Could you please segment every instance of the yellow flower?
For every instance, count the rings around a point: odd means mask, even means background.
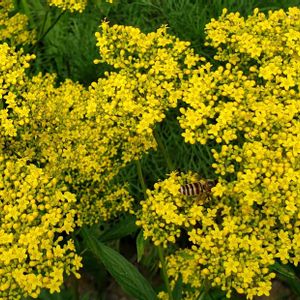
[[[69,222],[68,233],[74,231],[76,211],[74,210],[76,198],[71,201],[66,200],[69,196],[64,197],[65,190],[63,186],[54,184],[49,186],[51,179],[42,170],[31,164],[27,164],[26,159],[13,159],[5,156],[0,165],[1,174],[0,203],[0,217],[1,221],[0,230],[0,245],[1,253],[0,264],[1,284],[0,288],[2,297],[6,298],[15,295],[15,299],[19,299],[24,294],[36,298],[42,288],[59,291],[59,288],[63,282],[63,274],[72,272],[76,274],[81,265],[79,256],[75,254],[73,242],[66,234],[62,235],[66,220]],[[45,282],[44,278],[53,277],[50,282]],[[56,197],[59,190],[61,197]],[[45,256],[46,252],[54,254]],[[60,255],[56,252],[59,247]],[[64,211],[59,207],[64,206]],[[55,281],[56,287],[52,287]],[[42,209],[41,204],[45,204]]]
[[[299,89],[300,67],[299,53],[300,9],[295,7],[285,12],[281,10],[270,12],[266,15],[257,10],[245,20],[237,13],[229,13],[225,10],[218,20],[213,20],[206,26],[207,44],[216,49],[215,59],[223,65],[214,67],[208,63],[198,64],[189,72],[183,87],[184,108],[180,108],[179,122],[186,142],[191,143],[209,144],[214,160],[212,167],[218,179],[218,184],[212,188],[212,199],[201,205],[193,204],[187,199],[181,206],[177,195],[169,193],[167,188],[171,183],[169,178],[155,186],[154,191],[148,192],[149,198],[143,201],[140,223],[147,235],[166,246],[168,242],[166,236],[171,235],[175,237],[178,232],[186,232],[190,245],[177,250],[168,257],[168,273],[174,286],[180,272],[187,289],[197,290],[199,283],[205,279],[222,288],[229,298],[233,290],[245,294],[249,300],[258,295],[268,295],[274,274],[268,270],[277,258],[283,263],[300,263],[297,258],[300,254],[299,231],[300,199],[299,144],[300,128],[299,124],[300,102]],[[176,213],[187,220],[171,229],[162,226],[157,230],[156,223],[167,222],[161,218],[162,207],[158,212],[154,208],[159,204],[173,203],[169,210],[174,211],[174,204],[182,209]]]
[[[49,5],[52,6],[56,6],[64,10],[69,10],[72,12],[76,11],[81,12],[84,10],[87,4],[87,0],[47,0]]]
[[[7,42],[11,45],[28,44],[35,42],[36,34],[35,30],[31,31],[27,30],[28,21],[28,17],[19,13],[14,13],[14,6],[13,1],[9,0],[2,0],[0,3],[0,41]]]

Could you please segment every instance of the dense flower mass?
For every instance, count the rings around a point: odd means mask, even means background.
[[[69,233],[82,224],[108,220],[124,211],[132,211],[131,204],[133,200],[122,182],[118,183],[115,177],[122,167],[157,145],[152,134],[153,126],[165,117],[165,111],[170,107],[175,107],[181,95],[181,80],[187,75],[198,59],[188,47],[188,43],[182,42],[167,34],[164,27],[154,33],[146,35],[131,27],[114,26],[110,27],[103,22],[102,33],[97,34],[103,61],[119,70],[111,72],[87,89],[69,80],[57,85],[55,75],[37,75],[29,79],[25,73],[33,56],[17,52],[6,44],[1,44],[1,124],[1,165],[8,178],[0,189],[3,199],[4,211],[12,212],[12,220],[15,216],[20,219],[22,229],[17,234],[11,229],[12,225],[3,231],[4,237],[9,233],[10,241],[18,247],[19,235],[37,231],[37,235],[32,234],[33,239],[19,248],[25,253],[18,275],[13,255],[7,262],[10,270],[2,287],[3,295],[15,296],[22,295],[38,296],[41,288],[57,291],[62,282],[63,272],[76,273],[80,265],[80,260],[74,253],[72,241],[67,238]],[[45,270],[45,265],[41,261],[30,262],[31,243],[38,244],[33,249],[33,259],[40,260],[46,255],[52,262],[45,260],[50,269]],[[52,253],[56,250],[64,255],[65,260],[59,259]],[[54,234],[48,237],[43,230],[47,227]],[[40,245],[35,240],[44,235],[44,242]],[[5,168],[12,168],[17,174],[10,174]],[[117,36],[123,40],[120,44],[115,43]],[[112,51],[116,46],[116,52],[109,55],[106,49]],[[23,215],[34,216],[28,222]],[[8,193],[15,199],[16,203],[9,198]],[[64,231],[64,239],[58,234]],[[8,251],[10,244],[3,250]]]
[[[0,121],[0,145],[1,149],[4,149],[4,137],[13,137],[17,135],[16,128],[14,122],[14,120],[9,117],[9,106],[13,106],[14,98],[15,97],[13,92],[20,90],[24,87],[26,78],[25,71],[29,66],[29,61],[33,59],[35,55],[24,55],[22,50],[16,52],[5,43],[0,44],[0,98],[1,102]],[[18,114],[23,121],[21,122],[29,122],[28,117],[26,120],[26,112],[21,109],[17,109],[16,114]],[[4,105],[4,101],[7,101],[7,105]]]
[[[199,215],[196,226],[184,227],[187,219],[180,220],[181,226],[177,224],[175,236],[179,236],[179,230],[186,231],[192,246],[180,249],[168,258],[168,273],[175,283],[180,273],[189,291],[196,291],[192,298],[199,294],[199,286],[203,280],[208,280],[212,286],[220,286],[230,296],[232,290],[246,294],[250,300],[256,295],[268,295],[271,288],[271,280],[275,275],[268,269],[277,259],[284,263],[290,262],[298,266],[300,250],[300,117],[300,96],[299,92],[300,74],[300,9],[291,7],[287,12],[280,10],[265,15],[257,10],[246,20],[237,13],[223,13],[219,20],[214,20],[206,26],[207,36],[207,44],[218,49],[215,58],[220,61],[221,66],[215,67],[207,62],[192,72],[184,87],[183,99],[187,106],[180,109],[182,115],[179,119],[185,141],[191,143],[210,144],[215,161],[212,165],[220,181],[213,191],[213,199],[204,206],[200,205],[195,209]],[[179,195],[164,192],[173,189],[172,177],[156,186],[154,191],[149,193],[149,198],[142,202],[143,213],[139,224],[143,226],[147,236],[151,236],[154,242],[166,245],[172,223],[171,219],[157,219],[161,211],[153,213],[158,202],[163,201],[173,206],[168,211],[175,212],[182,208],[182,204],[177,199]],[[154,230],[149,231],[148,224],[152,223]],[[172,220],[179,219],[173,216]]]
[[[202,286],[211,287],[218,286],[230,297],[233,290],[251,299],[257,295],[268,295],[275,275],[269,268],[277,261],[299,265],[300,246],[300,9],[279,10],[265,15],[257,10],[245,20],[237,13],[227,14],[226,9],[218,20],[213,20],[206,27],[208,45],[216,49],[217,67],[195,54],[188,43],[168,34],[165,25],[153,33],[145,34],[138,29],[128,26],[110,25],[104,21],[96,36],[101,58],[95,62],[108,64],[110,71],[87,88],[70,80],[57,84],[55,75],[39,74],[29,78],[26,73],[34,56],[14,48],[16,44],[32,42],[35,35],[26,30],[27,18],[12,12],[12,1],[0,1],[0,115],[0,299],[17,299],[23,296],[38,297],[41,290],[59,291],[64,274],[78,274],[82,259],[77,255],[70,234],[81,225],[108,221],[124,212],[133,212],[133,199],[119,173],[129,163],[156,147],[154,133],[155,125],[165,119],[166,112],[181,105],[179,120],[185,142],[209,145],[214,161],[211,166],[218,183],[213,187],[210,195],[187,196],[180,193],[180,186],[200,180],[199,174],[173,172],[166,179],[155,184],[153,190],[148,190],[137,214],[137,224],[142,227],[144,236],[172,251],[167,258],[167,272],[174,287],[178,279],[182,277],[185,299],[198,299]],[[88,0],[52,1],[48,4],[72,11],[83,11]],[[158,297],[166,298],[163,292]]]
[[[0,299],[18,299],[23,295],[37,297],[42,288],[47,288],[52,292],[59,291],[65,273],[78,275],[77,271],[81,265],[79,256],[76,255],[73,241],[67,237],[80,222],[77,215],[77,203],[76,196],[68,191],[67,186],[58,178],[46,170],[35,165],[42,165],[33,147],[34,141],[39,136],[32,136],[29,128],[35,128],[35,124],[31,115],[35,108],[36,99],[33,93],[28,95],[24,92],[34,84],[27,78],[25,71],[29,66],[29,62],[35,56],[22,54],[22,50],[16,52],[5,43],[0,45],[0,76],[1,80],[0,91],[1,107],[0,130],[0,172],[1,176],[0,189],[0,246],[1,250],[0,269],[1,278]],[[40,91],[40,95],[46,92]],[[41,117],[36,113],[37,118]]]
[[[14,5],[12,0],[2,0],[0,3],[0,41],[4,41],[8,42],[9,41],[11,45],[15,45],[33,43],[35,39],[35,31],[31,31],[27,29],[28,23],[28,19],[25,15],[18,13],[13,14]]]
[[[75,249],[72,241],[66,238],[75,227],[87,223],[106,220],[122,212],[130,210],[132,200],[125,186],[109,183],[121,166],[118,152],[120,132],[103,116],[92,114],[87,91],[80,85],[67,80],[57,87],[54,75],[38,75],[29,79],[25,74],[25,69],[29,67],[29,61],[34,57],[15,51],[6,44],[0,45],[1,83],[0,153],[2,173],[8,175],[2,178],[5,182],[0,186],[1,202],[2,206],[0,220],[4,227],[2,231],[4,242],[9,235],[9,242],[5,243],[2,253],[5,260],[2,272],[6,276],[1,287],[2,295],[14,299],[22,295],[38,296],[41,288],[48,288],[51,292],[58,291],[63,281],[63,273],[76,273],[80,265],[80,259],[75,254]],[[33,236],[27,243],[18,244],[21,234]],[[10,254],[12,244],[24,254],[19,261],[15,260],[19,253],[16,249]],[[40,246],[37,241],[42,235],[44,240]],[[11,212],[13,217],[3,220]],[[19,226],[15,219],[21,220]],[[31,262],[31,247],[33,257]],[[25,218],[28,214],[29,221]]]
[[[43,170],[31,164],[27,164],[25,159],[14,159],[0,154],[0,171],[1,175],[0,182],[0,250],[1,254],[0,261],[0,272],[1,276],[0,289],[0,299],[19,299],[22,295],[36,298],[42,288],[48,288],[51,292],[58,291],[63,281],[63,275],[73,273],[78,276],[77,272],[81,265],[81,259],[75,252],[75,248],[72,240],[66,238],[66,235],[74,230],[76,213],[75,206],[76,199],[75,195],[67,191],[67,188],[45,174]]]
[[[222,15],[219,21],[214,21],[207,25],[208,43],[218,49],[215,59],[223,61],[224,65],[214,70],[209,63],[202,66],[193,76],[189,83],[189,87],[184,100],[191,106],[186,110],[182,109],[183,115],[180,122],[185,131],[184,136],[186,141],[192,143],[198,142],[205,143],[209,139],[214,139],[219,143],[228,143],[239,138],[239,132],[251,132],[253,138],[265,129],[270,132],[274,124],[283,122],[283,126],[293,118],[294,108],[290,117],[286,118],[281,113],[288,114],[289,108],[283,113],[284,105],[297,105],[297,87],[299,83],[300,45],[300,36],[299,29],[300,25],[299,8],[291,8],[287,14],[281,10],[269,14],[268,18],[257,10],[246,21],[237,14]]]
[[[50,176],[66,183],[72,191],[77,193],[79,201],[78,213],[82,221],[91,223],[102,218],[107,219],[123,210],[127,211],[130,207],[131,198],[123,187],[113,187],[109,183],[118,172],[122,165],[119,158],[118,150],[122,134],[118,128],[113,126],[110,120],[103,115],[91,114],[87,91],[80,85],[67,80],[58,87],[55,87],[55,75],[38,75],[27,81],[25,86],[17,93],[8,92],[4,97],[6,108],[6,118],[3,127],[11,125],[12,137],[6,136],[6,151],[27,159],[41,166]]]
[[[128,26],[110,26],[104,21],[101,26],[101,32],[96,34],[102,60],[95,62],[104,62],[114,67],[118,72],[106,73],[107,79],[100,79],[98,83],[93,84],[91,94],[97,98],[104,98],[102,108],[97,107],[98,113],[100,108],[113,121],[117,127],[124,130],[124,136],[127,140],[127,148],[123,155],[124,162],[138,158],[139,154],[157,146],[152,133],[154,125],[165,118],[165,112],[172,107],[176,107],[178,101],[181,97],[181,81],[190,71],[199,59],[189,47],[189,43],[181,41],[166,33],[166,27],[162,27],[155,32],[147,34],[142,33],[139,29]]]
[[[54,6],[56,6],[64,10],[69,10],[72,12],[76,11],[81,12],[84,10],[88,2],[88,0],[48,0],[49,5]],[[106,2],[111,3],[113,3],[113,0],[106,0]]]
[[[54,6],[56,6],[64,10],[69,10],[72,12],[77,11],[82,12],[85,8],[87,4],[87,0],[48,0],[49,5]]]
[[[174,172],[170,174],[169,178],[164,181],[156,183],[153,191],[147,190],[147,199],[141,202],[142,207],[137,225],[142,226],[144,231],[143,234],[145,238],[151,237],[155,245],[159,245],[161,244],[165,247],[167,247],[168,243],[175,243],[181,235],[182,231],[182,228],[188,228],[196,224],[201,212],[201,207],[205,199],[198,198],[196,200],[192,197],[183,196],[183,195],[179,193],[180,186],[187,183],[197,181],[197,176],[194,174],[184,174],[180,176]]]

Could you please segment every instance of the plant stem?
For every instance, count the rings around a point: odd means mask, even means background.
[[[77,278],[74,278],[74,281],[72,287],[73,294],[73,298],[76,300],[79,300],[80,299],[79,295],[80,297],[78,289],[79,287],[79,283]]]
[[[167,166],[169,170],[169,171],[173,171],[175,169],[173,164],[165,147],[159,134],[155,129],[153,132],[153,134],[155,139],[158,146],[158,147],[162,153],[163,157],[164,156]]]
[[[32,21],[32,15],[30,14],[30,10],[29,8],[26,0],[21,0],[20,2],[21,8],[23,8],[25,14],[28,18],[30,21],[31,23]]]
[[[41,28],[39,32],[38,39],[39,42],[41,38],[40,38],[42,35],[44,31],[46,23],[48,18],[49,12],[49,10],[47,10],[44,16],[43,23]]]
[[[160,246],[158,246],[157,249],[158,249],[158,253],[159,257],[162,267],[163,279],[168,292],[169,300],[173,300],[172,290],[171,289],[167,273],[166,264],[163,252],[163,248]]]
[[[142,171],[142,169],[141,165],[140,160],[136,160],[136,163],[138,176],[142,189],[145,199],[147,198],[147,196],[146,189],[147,189],[144,179]]]
[[[30,51],[31,51],[37,46],[40,41],[44,39],[46,35],[50,32],[60,19],[66,11],[64,11],[66,10],[62,11],[54,21],[43,34],[39,37],[37,41],[30,49]],[[45,17],[49,17],[48,16],[47,12]],[[46,22],[46,20],[43,21]]]
[[[39,39],[37,42],[41,41],[52,29],[63,15],[63,13],[64,15],[66,11],[64,11],[66,10],[62,11],[54,21],[49,27],[43,34]]]
[[[166,265],[163,253],[163,250],[161,246],[158,246],[157,248],[160,261],[162,266],[163,278],[169,296],[169,300],[173,300],[173,297],[167,274]],[[141,184],[145,199],[146,199],[147,196],[146,191],[146,185],[143,176],[141,164],[139,160],[136,161],[137,171],[140,183]]]

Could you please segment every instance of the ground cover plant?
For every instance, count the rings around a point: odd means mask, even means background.
[[[298,1],[244,1],[240,3],[228,1],[107,1],[4,0],[0,2],[0,248],[0,299],[172,299],[251,299],[262,296],[272,299],[295,299],[300,296],[299,272],[300,238],[300,10]],[[273,297],[272,286],[278,289]]]

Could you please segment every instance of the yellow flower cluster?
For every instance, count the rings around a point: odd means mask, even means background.
[[[36,35],[35,31],[30,31],[26,29],[28,24],[28,17],[19,13],[12,14],[14,7],[12,0],[2,0],[0,3],[0,41],[4,41],[8,42],[12,45],[27,44],[34,43]]]
[[[199,180],[195,174],[180,174],[172,173],[166,180],[155,184],[153,191],[147,190],[148,198],[141,202],[142,208],[138,218],[137,225],[142,226],[146,238],[150,237],[155,245],[162,245],[166,247],[172,244],[188,240],[191,246],[177,250],[174,254],[167,257],[168,276],[172,279],[173,288],[180,275],[185,285],[184,299],[195,299],[199,296],[202,284],[208,280],[212,286],[221,286],[222,290],[226,291],[229,298],[233,288],[240,293],[246,293],[249,299],[256,295],[268,294],[271,287],[271,280],[276,275],[270,272],[268,267],[274,263],[279,246],[282,252],[292,241],[281,231],[282,238],[276,244],[277,234],[272,232],[266,225],[269,221],[263,221],[252,206],[241,207],[230,199],[226,198],[195,196],[184,196],[178,192],[181,185]],[[213,193],[217,194],[223,189],[222,184],[226,184],[222,180],[213,189]],[[164,293],[159,296],[164,300]],[[295,246],[296,241],[292,240]]]
[[[208,63],[199,68],[188,82],[188,90],[184,96],[184,101],[191,106],[187,109],[181,109],[183,116],[180,120],[181,127],[185,130],[184,135],[186,142],[192,143],[199,142],[203,144],[209,139],[214,139],[218,143],[229,143],[239,137],[239,132],[247,131],[254,137],[265,129],[272,128],[275,123],[288,122],[288,117],[280,116],[276,117],[278,108],[282,112],[286,103],[293,108],[297,99],[297,87],[299,83],[300,55],[300,35],[299,31],[300,25],[300,12],[298,8],[290,8],[287,14],[282,10],[270,12],[268,17],[256,10],[253,15],[245,21],[238,13],[226,15],[226,9],[219,21],[213,21],[206,26],[209,45],[214,46],[218,49],[215,59],[223,61],[224,65],[214,70],[212,65]],[[282,99],[286,101],[291,93],[291,102],[285,103]],[[250,126],[253,122],[258,131]],[[270,119],[269,112],[275,116]]]
[[[167,259],[169,276],[173,279],[173,285],[180,274],[189,291],[194,290],[195,294],[186,298],[195,299],[199,293],[199,287],[206,280],[213,286],[220,286],[230,298],[232,290],[245,294],[249,300],[256,295],[268,295],[271,288],[271,279],[276,275],[270,271],[270,267],[278,258],[284,264],[289,262],[298,265],[300,250],[300,97],[299,89],[300,77],[300,8],[290,8],[287,13],[282,10],[270,12],[267,16],[257,10],[247,19],[240,17],[238,13],[223,13],[219,20],[213,20],[206,28],[209,45],[217,49],[216,59],[220,61],[220,66],[214,67],[209,63],[205,63],[193,70],[183,86],[183,100],[187,105],[179,110],[182,114],[179,119],[185,141],[191,143],[210,144],[215,161],[212,166],[219,177],[219,183],[213,189],[213,197],[207,204],[195,206],[194,210],[197,216],[195,226],[186,227],[189,209],[184,206],[195,203],[190,198],[182,202],[172,175],[165,181],[156,185],[154,191],[148,192],[148,198],[142,204],[142,214],[138,223],[145,231],[145,236],[151,237],[156,244],[166,244],[180,240],[176,237],[186,234],[191,245],[177,251]]]
[[[87,0],[48,0],[48,4],[51,6],[56,6],[63,10],[69,10],[72,12],[77,11],[82,12],[85,8],[87,4]]]
[[[102,218],[107,219],[124,208],[129,209],[132,200],[123,187],[113,189],[109,183],[124,164],[120,159],[118,150],[121,151],[121,144],[122,134],[118,128],[113,126],[113,122],[104,115],[91,113],[92,108],[88,92],[80,85],[67,80],[58,87],[55,86],[55,75],[38,75],[27,81],[25,87],[17,93],[10,92],[4,96],[8,118],[5,122],[11,122],[16,138],[7,139],[6,150],[18,155],[38,164],[52,177],[65,182],[78,197],[80,201],[78,209],[81,221],[92,223]],[[98,106],[101,107],[101,99],[98,99]],[[123,196],[121,200],[117,201],[121,195]]]
[[[48,0],[48,4],[51,6],[56,6],[64,10],[69,10],[72,12],[76,11],[81,12],[84,10],[87,4],[88,0]],[[113,3],[113,0],[106,0],[106,2],[111,3]]]
[[[206,25],[207,40],[207,45],[210,45],[219,50],[214,59],[227,61],[233,64],[242,63],[251,64],[255,65],[255,61],[259,61],[260,71],[260,76],[268,80],[276,77],[280,85],[284,82],[283,78],[289,75],[293,78],[293,71],[290,75],[289,72],[293,69],[293,65],[288,68],[287,58],[289,57],[298,59],[300,49],[299,42],[299,8],[293,7],[286,12],[282,9],[275,11],[271,11],[266,15],[255,8],[252,16],[249,16],[246,21],[238,13],[232,13],[228,14],[225,8],[222,15],[217,21],[213,19],[210,23]],[[230,50],[235,49],[237,53],[232,53]]]
[[[121,211],[129,211],[132,201],[124,187],[109,182],[118,174],[119,170],[132,160],[140,159],[141,155],[151,149],[157,146],[152,132],[154,125],[165,117],[165,111],[170,107],[176,107],[177,99],[181,96],[180,81],[187,69],[194,65],[197,60],[193,55],[192,50],[188,50],[188,43],[181,42],[166,33],[166,28],[161,28],[157,32],[146,35],[132,27],[116,26],[109,27],[105,21],[101,26],[102,32],[96,34],[102,60],[119,70],[115,72],[106,73],[104,78],[92,83],[85,95],[80,97],[79,104],[85,109],[83,122],[89,126],[80,129],[80,138],[84,138],[81,144],[87,145],[87,140],[93,151],[88,164],[82,166],[82,172],[86,172],[78,186],[82,187],[85,183],[89,186],[88,193],[81,196],[82,210],[88,213],[91,220],[95,219],[90,216],[91,212],[96,212],[98,216],[105,220]],[[74,168],[84,161],[76,150],[70,162],[66,161],[66,169],[73,163]],[[87,178],[92,178],[96,185],[91,186]],[[78,188],[78,193],[82,195],[82,188]],[[185,66],[182,66],[181,60],[185,62]],[[99,201],[99,194],[103,195]],[[61,135],[66,136],[67,132]]]
[[[42,288],[47,288],[52,292],[59,291],[60,287],[63,282],[63,273],[79,275],[77,271],[81,266],[81,258],[76,254],[73,241],[65,237],[74,230],[76,213],[75,206],[76,199],[74,194],[68,192],[66,187],[44,173],[42,169],[27,163],[25,159],[15,159],[11,157],[0,155],[0,171],[1,175],[0,182],[0,273],[1,277],[0,286],[0,299],[20,299],[21,295],[37,298]]]
[[[139,140],[140,147],[147,150],[156,146],[152,133],[153,126],[164,119],[166,110],[177,106],[177,102],[181,97],[181,81],[190,71],[199,59],[189,47],[189,43],[181,41],[166,33],[166,27],[161,27],[155,32],[144,34],[138,29],[133,27],[115,25],[110,27],[105,21],[101,26],[101,33],[96,33],[97,42],[102,59],[95,62],[105,62],[113,67],[118,71],[106,74],[108,79],[101,79],[97,84],[93,85],[97,97],[105,98],[107,102],[104,107],[105,113],[115,120],[117,126],[127,126],[130,131],[130,143],[134,144]],[[126,160],[131,160],[137,151],[134,146],[129,145]]]
[[[0,45],[0,99],[1,103],[0,120],[0,171],[1,175],[0,188],[0,246],[1,250],[0,267],[1,282],[0,287],[0,299],[18,299],[22,296],[37,297],[42,288],[48,288],[51,292],[58,291],[63,281],[63,273],[73,273],[78,276],[77,272],[81,265],[80,258],[75,253],[75,248],[72,240],[67,237],[74,229],[78,222],[76,198],[74,194],[68,192],[67,187],[44,169],[29,163],[28,159],[35,160],[32,144],[36,137],[25,131],[32,123],[31,113],[34,109],[35,101],[34,94],[27,91],[30,80],[25,76],[25,71],[29,66],[29,62],[35,56],[22,54],[22,50],[16,52],[5,43]]]
[[[1,106],[0,117],[0,129],[1,147],[4,140],[3,139],[5,136],[10,137],[16,136],[15,121],[9,118],[9,107],[3,105],[5,101],[12,102],[14,97],[13,91],[17,91],[24,87],[25,81],[25,70],[30,66],[29,61],[33,59],[35,55],[24,55],[22,50],[16,52],[12,49],[5,43],[0,44],[0,102]],[[28,122],[28,119],[26,119],[26,113],[19,109],[17,109],[16,113],[24,116],[20,118]]]
[[[161,245],[165,247],[170,243],[175,243],[181,235],[182,228],[188,228],[195,225],[201,212],[201,208],[203,203],[203,199],[195,199],[191,197],[186,197],[179,193],[180,186],[187,183],[197,181],[197,175],[190,173],[179,176],[176,172],[172,172],[166,180],[156,183],[153,191],[147,190],[147,199],[141,202],[141,209],[138,215],[137,225],[143,227],[143,234],[146,239],[150,237],[156,246]]]
[[[132,197],[129,196],[126,186],[110,182],[125,163],[121,158],[123,132],[113,126],[114,122],[104,115],[94,114],[88,91],[78,84],[67,80],[58,87],[53,75],[38,75],[32,78],[26,77],[25,70],[33,56],[22,54],[22,51],[16,52],[6,44],[0,44],[0,89],[1,93],[0,138],[0,169],[9,176],[0,187],[1,210],[0,223],[4,226],[0,234],[0,241],[5,240],[9,234],[10,241],[1,252],[6,259],[2,268],[0,261],[0,274],[7,274],[0,289],[0,296],[7,295],[8,299],[15,299],[21,295],[30,295],[35,298],[42,287],[58,292],[63,279],[63,273],[76,273],[80,265],[80,259],[76,256],[73,244],[66,241],[67,235],[83,222],[88,223],[106,220],[122,212],[131,210]],[[17,244],[23,231],[25,236],[33,236],[27,243]],[[13,260],[19,255],[18,248],[25,253],[19,261]],[[36,261],[30,262],[31,247]],[[10,255],[11,244],[17,248]],[[6,220],[2,219],[11,213],[12,217]],[[101,107],[101,98],[96,106]],[[43,238],[41,244],[35,240]],[[59,233],[63,233],[64,239],[60,237]],[[29,222],[24,216],[28,214]]]

